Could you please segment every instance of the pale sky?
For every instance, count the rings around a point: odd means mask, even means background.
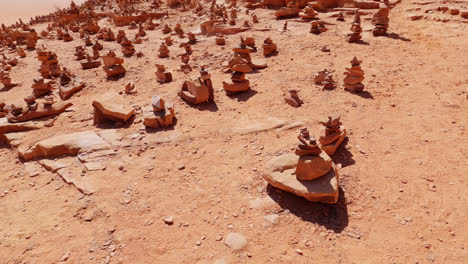
[[[55,7],[59,7],[61,8],[69,6],[71,0],[0,0],[0,23],[10,24],[15,22],[18,18],[22,18],[24,22],[28,22],[31,16],[42,15],[47,14],[55,10]],[[75,0],[76,5],[82,3],[86,0]]]

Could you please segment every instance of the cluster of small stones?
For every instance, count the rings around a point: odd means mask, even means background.
[[[347,36],[347,40],[349,43],[353,43],[357,42],[361,39],[361,35],[362,29],[360,25],[361,23],[359,12],[356,10],[354,18],[354,20],[350,29],[351,33],[350,32]]]
[[[314,80],[315,84],[320,85],[322,85],[324,90],[330,90],[335,88],[336,86],[336,84],[334,80],[333,81],[333,76],[331,72],[326,69],[323,69],[323,70],[314,75]]]

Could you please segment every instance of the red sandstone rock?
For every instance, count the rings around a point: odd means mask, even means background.
[[[59,94],[63,101],[71,97],[73,93],[75,93],[83,89],[86,85],[85,83],[80,80],[80,79],[73,75],[65,68],[64,67],[61,77],[60,76]]]
[[[157,80],[160,83],[167,83],[172,81],[172,75],[170,72],[166,72],[165,69],[166,68],[162,65],[156,64],[157,70],[156,74]]]
[[[295,173],[298,162],[297,156],[293,154],[285,154],[273,158],[266,163],[264,177],[267,182],[273,186],[280,189],[294,194],[303,197],[308,200],[314,202],[330,203],[331,204],[337,203],[339,194],[339,180],[337,167],[333,165],[329,172],[322,176],[313,180],[308,180],[304,181],[297,179]]]
[[[91,131],[79,132],[57,136],[37,142],[32,146],[28,148],[24,147],[20,147],[18,151],[19,156],[24,160],[27,161],[35,159],[50,158],[54,158],[66,155],[76,155],[85,151],[92,151],[111,148],[111,146],[95,133]]]
[[[103,58],[104,67],[104,71],[106,72],[108,78],[120,76],[125,74],[126,72],[125,68],[121,65],[124,61],[123,58],[119,58],[115,56],[117,55],[112,51],[108,51],[110,52],[105,56]]]
[[[58,114],[64,112],[65,110],[73,105],[72,103],[58,103],[54,105],[46,104],[44,103],[37,108],[37,110],[33,111],[29,111],[21,114],[17,116],[12,115],[8,115],[8,121],[13,123],[18,122],[22,122],[46,116]]]
[[[92,104],[94,108],[94,124],[97,125],[107,121],[111,121],[125,123],[134,115],[135,110],[131,107],[122,105],[118,99],[114,96],[110,94],[106,94],[100,98],[93,101]]]
[[[194,81],[185,81],[179,93],[179,96],[186,101],[192,104],[200,104],[205,102],[214,101],[214,90],[212,86],[211,77],[203,68],[201,71],[201,77]]]
[[[175,114],[173,106],[171,103],[166,103],[158,96],[154,96],[152,99],[152,105],[144,107],[143,110],[144,126],[152,128],[160,128],[169,127],[173,125],[173,121],[175,118]]]
[[[277,48],[276,44],[274,44],[272,40],[269,37],[264,40],[263,49],[263,55],[266,57],[273,55],[276,53]]]
[[[303,103],[303,102],[299,97],[296,90],[290,90],[289,89],[288,94],[284,99],[288,104],[294,107],[300,107]]]
[[[345,128],[341,127],[340,116],[336,117],[328,117],[328,120],[320,122],[323,126],[322,134],[319,139],[321,149],[329,155],[332,156],[346,137],[347,134]]]
[[[344,79],[344,87],[349,90],[355,92],[359,92],[363,90],[365,86],[361,83],[364,79],[364,73],[360,66],[361,62],[355,56],[351,62],[352,66],[351,68],[346,68],[347,71],[344,73],[346,76]]]

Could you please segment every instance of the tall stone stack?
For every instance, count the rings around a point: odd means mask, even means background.
[[[229,62],[229,68],[232,72],[231,79],[232,83],[223,82],[223,86],[224,90],[228,93],[235,93],[247,91],[250,87],[250,83],[248,79],[245,78],[245,74],[251,72],[252,68],[249,65],[248,60],[237,56]]]
[[[361,39],[361,35],[362,29],[360,25],[361,21],[360,20],[360,16],[357,9],[356,9],[353,23],[350,29],[351,33],[347,34],[347,41],[350,43],[354,43],[360,40]]]
[[[346,72],[343,74],[347,76],[344,79],[344,85],[345,89],[355,92],[361,92],[364,88],[364,84],[363,86],[362,82],[364,79],[364,71],[362,70],[360,64],[362,63],[355,56],[351,62],[351,68],[346,68]]]
[[[169,50],[164,42],[162,43],[161,44],[159,49],[159,53],[158,57],[161,58],[168,58],[169,56]]]
[[[135,49],[132,41],[128,40],[125,36],[124,39],[121,41],[122,51],[123,54],[128,57],[132,56],[135,52]]]
[[[389,17],[388,19],[390,9],[386,6],[385,5],[381,5],[379,9],[374,15],[371,21],[371,23],[376,27],[372,30],[374,36],[386,36],[389,22]]]

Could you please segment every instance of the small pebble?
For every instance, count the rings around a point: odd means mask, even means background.
[[[168,217],[167,217],[162,220],[168,225],[172,225],[174,222],[174,217],[172,216]]]

